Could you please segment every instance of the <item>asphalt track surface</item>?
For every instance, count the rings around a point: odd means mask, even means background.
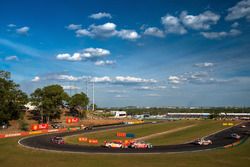
[[[55,136],[59,136],[63,137],[87,133],[95,131],[114,129],[127,126],[132,126],[130,125],[121,125],[101,127],[97,127],[90,130],[84,130],[69,132],[57,133],[35,136],[20,139],[18,143],[23,146],[30,148],[51,151],[63,152],[86,153],[144,153],[163,153],[186,152],[190,152],[208,150],[218,148],[222,148],[230,144],[237,142],[238,140],[230,138],[230,134],[235,133],[239,134],[241,137],[241,139],[245,139],[249,137],[250,127],[250,122],[244,122],[244,123],[224,130],[206,137],[206,139],[212,140],[213,144],[205,146],[202,146],[191,143],[193,142],[183,144],[173,145],[154,146],[153,148],[147,149],[136,149],[128,148],[124,149],[120,148],[107,148],[99,146],[88,146],[68,144],[67,143],[62,145],[55,144],[51,142],[51,138]],[[243,128],[240,126],[244,124],[247,127]],[[136,126],[138,125],[133,125]]]

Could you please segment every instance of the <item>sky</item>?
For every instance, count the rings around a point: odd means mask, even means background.
[[[84,92],[92,99],[92,88],[94,82],[95,102],[98,106],[105,107],[140,106],[140,107],[193,106],[236,106],[243,107],[250,106],[250,0],[237,1],[233,0],[222,1],[210,0],[189,1],[177,0],[151,0],[137,1],[121,0],[59,0],[39,0],[35,1],[23,0],[0,0],[0,69],[11,72],[13,80],[19,84],[22,90],[29,94],[37,88],[52,84],[60,84],[71,96],[75,93]]]

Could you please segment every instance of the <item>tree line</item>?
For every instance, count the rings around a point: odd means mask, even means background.
[[[26,108],[24,106],[29,102],[36,107],[37,112],[35,114],[39,113],[40,121],[45,122],[49,122],[51,119],[60,118],[61,113],[63,108],[69,109],[69,112],[82,118],[86,116],[86,108],[89,103],[89,99],[85,93],[81,92],[74,95],[70,97],[64,90],[61,85],[52,85],[46,86],[42,88],[38,88],[29,96],[21,90],[19,85],[14,82],[11,78],[11,74],[8,72],[0,70],[0,122],[7,122],[11,120],[16,120],[21,118]]]

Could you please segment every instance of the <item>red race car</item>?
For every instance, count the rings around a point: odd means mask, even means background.
[[[58,137],[56,136],[52,138],[51,137],[51,142],[55,144],[65,144],[65,143],[62,137]]]

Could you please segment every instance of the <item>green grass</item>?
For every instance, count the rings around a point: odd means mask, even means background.
[[[85,137],[93,139],[98,139],[100,145],[101,143],[102,145],[105,140],[121,140],[128,139],[130,138],[118,137],[117,138],[116,133],[119,132],[134,133],[136,136],[136,138],[139,137],[145,136],[151,134],[162,132],[176,128],[195,124],[198,122],[194,121],[182,120],[184,121],[163,122],[165,123],[155,124],[150,124],[140,125],[129,127],[122,128],[111,130],[96,132],[95,133],[76,135],[78,136],[66,137],[65,139],[67,143],[77,144],[88,145],[88,143],[81,142],[78,142],[78,138],[81,137]]]
[[[225,149],[220,149],[201,152],[188,153],[166,154],[142,155],[114,155],[92,154],[82,154],[60,153],[46,152],[42,151],[30,150],[22,147],[17,144],[18,138],[11,138],[9,139],[0,139],[0,166],[5,167],[29,166],[36,167],[68,167],[70,166],[77,167],[136,167],[140,166],[147,167],[215,167],[242,167],[249,166],[250,162],[250,140],[248,140],[243,144],[239,146],[231,148]]]
[[[227,127],[223,126],[222,125],[222,121],[205,120],[203,121],[198,121],[196,122],[197,126],[194,126],[180,131],[164,135],[158,136],[158,137],[147,140],[147,141],[152,143],[155,145],[177,144],[178,144],[194,140],[195,139],[200,138],[223,129]]]
[[[177,144],[187,142],[195,139],[201,137],[205,136],[212,133],[220,130],[227,127],[222,126],[222,121],[206,120],[180,120],[182,121],[164,122],[166,123],[156,124],[152,124],[142,125],[134,127],[129,127],[118,129],[87,134],[68,137],[65,138],[66,142],[69,143],[76,144],[89,145],[88,143],[82,142],[78,142],[78,138],[81,137],[85,137],[94,139],[98,139],[100,146],[105,140],[109,140],[108,141],[117,139],[122,140],[126,139],[128,138],[116,137],[116,132],[126,132],[133,133],[138,137],[146,136],[148,135],[166,131],[174,129],[191,125],[195,125],[192,127],[175,132],[155,137],[145,141],[151,142],[154,145]]]

